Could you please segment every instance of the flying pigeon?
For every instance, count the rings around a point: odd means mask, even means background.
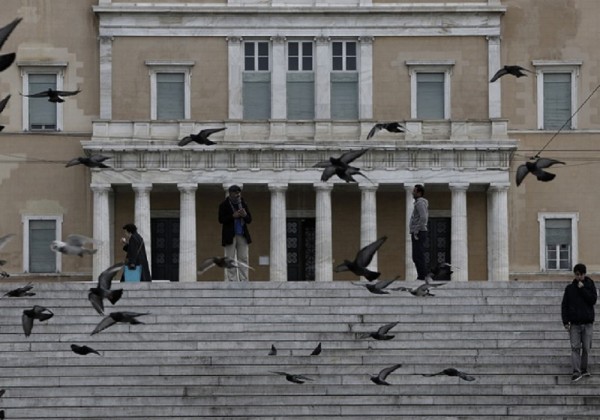
[[[365,287],[368,291],[374,294],[389,294],[389,292],[384,290],[382,289],[384,289],[396,280],[397,279],[392,279],[390,280],[384,280],[378,281],[374,283],[352,283],[355,285],[361,286]]]
[[[434,280],[450,280],[451,276],[453,273],[452,268],[453,266],[446,262],[442,262],[437,265],[431,269],[428,277]]]
[[[0,101],[0,113],[3,111],[7,104],[11,96],[10,94]],[[0,131],[2,131],[5,127],[4,125],[0,125]]]
[[[499,69],[495,74],[490,81],[491,84],[501,77],[508,74],[515,76],[518,78],[523,76],[527,76],[523,71],[531,73],[535,73],[532,71],[517,65],[506,65]]]
[[[69,167],[81,164],[87,167],[92,168],[109,168],[111,167],[103,163],[103,162],[111,158],[102,155],[96,154],[97,155],[92,155],[88,157],[77,157],[70,160],[64,167]]]
[[[27,94],[22,96],[34,98],[41,98],[48,97],[48,101],[54,103],[61,103],[65,101],[62,97],[72,96],[77,94],[81,92],[81,90],[71,91],[66,91],[56,90],[49,88],[45,91],[43,91],[32,94]]]
[[[406,291],[415,296],[419,297],[432,296],[436,296],[430,292],[431,288],[440,286],[446,284],[445,282],[441,283],[428,283],[426,282],[418,286],[411,288],[403,287],[393,288],[389,290],[398,291]]]
[[[111,290],[111,285],[112,279],[116,273],[118,273],[124,265],[124,263],[117,263],[102,272],[98,278],[97,286],[89,289],[88,299],[96,311],[100,314],[104,314],[104,306],[103,301],[106,297],[113,305],[122,297],[123,289],[119,289]]]
[[[389,335],[388,332],[399,323],[397,322],[393,322],[384,325],[380,327],[377,331],[368,333],[363,333],[359,334],[359,338],[372,338],[376,340],[390,340],[394,338],[394,335]]]
[[[199,144],[210,145],[217,144],[209,139],[208,137],[214,133],[222,131],[226,129],[226,127],[220,127],[222,128],[206,129],[201,130],[198,134],[192,134],[181,139],[178,144],[180,146],[185,146],[191,142],[195,142]]]
[[[447,368],[439,372],[431,374],[424,374],[421,376],[425,376],[429,377],[432,376],[445,375],[454,377],[458,377],[466,381],[474,381],[475,379],[474,377],[469,375],[454,368]]]
[[[394,371],[402,366],[401,364],[396,364],[391,366],[390,366],[382,370],[376,375],[371,375],[370,380],[374,383],[378,385],[391,385],[385,380],[390,373],[394,372]]]
[[[5,235],[1,237],[0,238],[0,250],[9,242],[15,237],[15,234],[11,234],[13,233]]]
[[[128,323],[133,325],[138,324],[142,324],[144,323],[136,319],[138,318],[136,317],[149,314],[149,312],[144,313],[140,313],[124,311],[122,312],[112,312],[101,321],[96,327],[90,335],[93,335],[117,323]]]
[[[306,381],[308,380],[312,381],[313,379],[310,378],[303,375],[290,374],[285,372],[279,371],[271,371],[271,373],[274,373],[280,375],[285,376],[287,381],[298,384],[302,384]]]
[[[73,352],[79,355],[83,355],[94,354],[101,355],[99,352],[90,347],[86,345],[84,345],[80,346],[75,344],[71,344],[71,348]]]
[[[66,237],[66,242],[56,240],[51,243],[50,247],[53,251],[62,253],[66,255],[77,255],[81,257],[85,254],[91,255],[97,252],[97,249],[90,249],[83,246],[89,243],[98,245],[99,241],[82,235],[76,234],[71,234]]]
[[[13,297],[19,297],[34,296],[35,294],[34,292],[30,292],[30,291],[33,287],[30,283],[25,286],[17,288],[6,293],[2,296]]]
[[[277,355],[277,350],[274,344],[272,344],[271,348],[268,354],[270,356]]]
[[[330,157],[329,160],[319,162],[312,167],[325,168],[320,179],[324,182],[330,179],[333,175],[337,175],[341,179],[347,182],[357,182],[353,177],[353,175],[359,175],[370,181],[368,177],[361,173],[359,168],[348,165],[350,163],[366,153],[369,149],[365,149],[345,152],[338,158]]]
[[[320,342],[311,353],[310,355],[312,356],[321,354],[322,348],[322,346]]]
[[[0,72],[8,68],[13,63],[16,58],[16,54],[14,53],[7,53],[9,54],[4,54],[0,55]]]
[[[402,133],[406,131],[406,128],[398,122],[391,122],[387,123],[376,123],[372,128],[368,134],[366,139],[368,140],[374,136],[378,132],[383,129],[387,130],[389,132],[398,133]]]
[[[227,257],[213,257],[205,259],[199,265],[198,275],[201,275],[209,269],[216,265],[216,266],[227,269],[232,268],[238,268],[241,266],[254,270],[252,267],[240,261]]]
[[[551,181],[555,178],[555,174],[550,173],[542,170],[556,164],[565,164],[565,162],[547,158],[538,158],[533,162],[526,162],[518,167],[516,174],[516,185],[519,186],[527,174],[531,173],[536,176],[538,180],[545,182]]]
[[[47,320],[53,317],[53,312],[46,308],[38,305],[34,305],[32,309],[27,309],[23,311],[22,320],[22,324],[24,332],[26,337],[30,336],[33,326],[34,319],[41,321]]]
[[[11,33],[20,22],[21,22],[22,18],[16,18],[10,23],[1,28],[0,29],[0,49],[4,44],[5,42],[8,38]]]
[[[362,276],[371,281],[377,279],[380,275],[380,273],[369,270],[367,267],[371,262],[375,253],[382,245],[388,237],[384,236],[359,250],[354,260],[352,261],[346,260],[334,269],[335,272],[350,271],[358,276]]]

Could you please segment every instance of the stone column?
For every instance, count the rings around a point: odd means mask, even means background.
[[[358,185],[361,192],[361,212],[360,235],[360,247],[361,249],[377,239],[377,217],[376,213],[377,209],[376,202],[376,194],[378,186],[377,184],[366,183]],[[373,271],[377,271],[378,261],[376,252],[368,269]]]
[[[510,184],[506,183],[489,184],[488,193],[488,219],[487,223],[488,231],[487,241],[488,263],[488,280],[493,281],[508,281],[509,277],[508,229],[508,189]]]
[[[99,54],[100,86],[99,98],[100,104],[100,119],[108,120],[112,119],[112,48],[113,36],[99,36]]]
[[[315,281],[333,281],[332,237],[332,217],[331,194],[333,187],[331,183],[318,182],[313,185],[316,191],[316,215],[315,238]]]
[[[191,183],[176,184],[180,192],[180,246],[179,269],[179,282],[193,282],[197,281],[196,221],[196,200],[195,195],[197,188],[197,184]]]
[[[243,100],[242,96],[243,84],[243,62],[242,37],[236,36],[231,36],[226,38],[228,43],[228,87],[229,109],[229,120],[241,120],[243,117]]]
[[[359,67],[359,119],[361,120],[373,118],[373,44],[374,36],[359,36],[359,43],[360,52],[359,56],[360,60]]]
[[[500,36],[487,36],[488,44],[488,80],[490,80],[497,71],[502,67],[501,62],[500,40]],[[489,118],[493,119],[497,118],[501,118],[501,78],[493,83],[488,83],[488,100]]]
[[[270,230],[270,281],[287,281],[287,257],[286,234],[286,196],[287,184],[269,184],[268,187],[271,193],[271,210],[270,215],[271,219]]]
[[[138,229],[139,233],[143,238],[149,264],[152,265],[151,252],[151,238],[150,197],[150,192],[152,188],[152,184],[143,184],[139,183],[137,184],[131,184],[135,194],[134,218],[134,222]]]
[[[93,238],[100,242],[94,247],[98,250],[93,256],[93,275],[92,282],[97,281],[99,274],[111,265],[111,255],[110,232],[111,228],[109,218],[110,213],[109,202],[109,195],[111,191],[111,184],[92,184],[91,188],[93,192]]]
[[[468,235],[467,212],[467,191],[469,187],[469,183],[450,183],[449,185],[451,192],[451,264],[456,267],[451,278],[456,281],[468,281]]]
[[[405,280],[415,280],[417,277],[417,272],[413,261],[412,260],[412,243],[410,235],[410,220],[414,206],[414,201],[412,193],[415,184],[404,184],[405,193],[406,209],[405,232]]]
[[[331,93],[330,85],[331,61],[330,50],[330,37],[320,36],[315,38],[316,49],[315,54],[315,120],[330,120],[330,100]]]

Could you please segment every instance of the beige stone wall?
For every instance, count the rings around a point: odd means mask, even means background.
[[[223,120],[228,117],[228,90],[227,44],[225,38],[203,37],[198,38],[134,37],[118,37],[113,44],[113,120],[150,120],[150,82],[149,69],[145,61],[194,61],[191,79],[191,121]]]
[[[373,46],[373,114],[376,119],[410,119],[410,76],[406,61],[420,60],[427,61],[454,60],[451,79],[451,115],[454,120],[477,119],[486,119],[488,115],[487,84],[487,42],[484,37],[376,37]]]

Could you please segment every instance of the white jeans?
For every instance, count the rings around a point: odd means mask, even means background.
[[[249,246],[244,236],[240,235],[234,235],[233,243],[224,247],[225,256],[236,260],[247,265],[248,265]],[[225,269],[226,273],[225,277],[227,281],[248,281],[248,268],[243,265],[238,268]]]

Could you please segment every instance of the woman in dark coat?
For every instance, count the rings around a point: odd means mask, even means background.
[[[141,281],[145,281],[147,282],[151,281],[151,275],[144,242],[142,236],[137,232],[137,228],[134,224],[130,223],[123,226],[126,237],[122,238],[122,242],[124,243],[123,249],[127,254],[125,263],[129,268],[134,269],[136,265],[141,265],[142,268],[141,273]]]

